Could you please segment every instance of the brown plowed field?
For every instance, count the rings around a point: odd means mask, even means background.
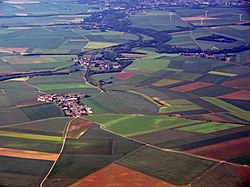
[[[201,88],[208,87],[206,86],[210,86],[213,84],[211,83],[199,82],[195,82],[193,83],[187,84],[180,86],[169,89],[170,90],[180,92],[185,92],[195,90]]]
[[[77,118],[73,120],[70,125],[68,133],[67,138],[79,139],[79,138],[90,126],[94,125],[94,122],[81,118]]]
[[[55,161],[57,159],[58,155],[59,154],[52,153],[42,152],[26,150],[17,149],[1,148],[0,149],[0,156],[5,156],[19,158],[33,159],[40,160]]]
[[[115,76],[116,79],[121,80],[126,80],[135,76],[137,74],[130,72],[122,72]]]
[[[175,186],[166,182],[152,177],[139,172],[134,170],[129,169],[125,167],[116,164],[112,164],[108,166],[84,178],[70,186],[71,187],[95,187],[99,186],[104,187],[133,187],[144,187],[148,186],[161,187],[171,187]]]
[[[250,83],[249,85],[250,80],[250,76],[247,77],[238,79],[225,82],[221,84],[221,85],[234,88],[245,89],[249,89],[250,87]]]
[[[230,99],[243,100],[250,100],[250,91],[246,90],[242,90],[238,91],[231,93],[220,96],[218,98]]]
[[[186,152],[193,154],[208,157],[220,159],[225,160],[227,160],[235,158],[249,154],[250,150],[250,137],[245,137],[247,138],[242,138],[234,140],[227,141],[216,144],[210,146],[206,146],[189,150]]]

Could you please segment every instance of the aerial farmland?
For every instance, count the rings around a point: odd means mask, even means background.
[[[165,0],[16,0],[0,0],[0,186],[13,187],[121,187],[241,187],[250,186],[250,38],[250,3],[246,0],[203,1]]]

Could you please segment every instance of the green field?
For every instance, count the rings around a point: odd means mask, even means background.
[[[249,75],[250,50],[241,52],[236,51],[245,50],[250,42],[250,14],[249,7],[239,6],[231,4],[225,5],[212,5],[202,1],[200,6],[195,2],[175,2],[169,3],[147,0],[148,5],[142,0],[33,0],[0,0],[0,76],[4,79],[9,76],[25,76],[20,78],[0,81],[0,151],[0,187],[39,186],[60,187],[69,186],[90,175],[91,182],[96,180],[95,175],[111,164],[117,164],[154,180],[161,180],[163,186],[222,186],[247,186],[249,173],[250,155],[247,151],[248,142],[244,142],[250,132],[250,101],[231,98],[219,100],[220,96],[242,90],[248,90],[247,79]],[[65,116],[61,106],[53,102],[38,102],[37,96],[43,94],[72,94],[83,93],[88,94],[79,102],[92,108],[93,113],[75,118]],[[227,159],[227,163],[203,157],[199,154],[210,146],[212,155],[220,154],[216,146],[236,144],[236,149],[243,150],[242,154],[229,150],[233,156]],[[45,158],[19,158],[12,149],[51,153],[51,161],[35,160]],[[113,178],[125,178],[132,173],[119,175],[106,176],[105,180],[109,186],[119,187],[119,182],[114,184]],[[91,79],[99,85],[93,86],[84,80],[87,71]],[[213,34],[224,36],[220,41],[207,41]],[[90,60],[90,67],[78,65],[81,58]],[[124,186],[141,186],[139,177],[135,184],[128,183]],[[244,12],[243,21],[239,22],[239,12]],[[224,42],[225,37],[234,38],[233,42]],[[208,19],[200,20],[208,9]],[[106,62],[111,68],[100,68]],[[48,173],[44,185],[40,184]],[[118,64],[122,66],[119,70],[114,65]],[[53,160],[59,155],[52,168]],[[191,83],[198,83],[192,89]],[[9,149],[8,155],[2,152]],[[233,47],[236,52],[229,52]],[[245,165],[239,166],[228,162]],[[224,61],[223,57],[231,57]],[[39,72],[43,76],[35,76]]]
[[[244,120],[250,121],[250,111],[241,112],[237,111],[235,111],[231,112],[231,113],[236,116],[241,118],[242,119],[246,119]]]
[[[205,123],[193,125],[182,127],[177,129],[180,130],[194,132],[208,134],[206,133],[211,133],[215,132],[229,129],[234,128],[241,126],[241,125],[236,124],[224,123],[215,122],[211,122],[209,123]]]
[[[62,83],[58,83],[56,84],[36,84],[35,86],[40,90],[49,90],[64,89],[82,88],[93,88],[93,86],[81,83],[70,83],[66,84]]]
[[[110,113],[117,114],[135,114],[140,113],[138,114],[145,113],[145,112],[138,108],[130,105],[130,103],[125,103],[127,102],[122,101],[118,98],[117,97],[107,93],[103,92],[104,93],[100,93],[92,94],[90,97],[82,99],[82,103],[92,107],[94,114],[106,114]]]
[[[159,113],[167,113],[183,111],[196,110],[201,109],[200,107],[187,100],[183,99],[179,99],[177,100],[166,100],[165,102],[169,104],[171,106],[164,106],[160,108]]]
[[[128,70],[136,70],[144,72],[153,72],[161,70],[167,68],[170,61],[170,60],[173,56],[166,54],[159,54],[155,52],[149,51],[142,51],[148,54],[147,55],[147,56],[140,59],[135,60],[132,64],[127,67]]]
[[[32,137],[31,138],[27,138],[19,137],[21,138],[13,137],[1,136],[0,139],[1,142],[0,145],[3,148],[19,149],[28,150],[45,152],[52,153],[58,153],[62,145],[62,140],[56,140],[56,142],[53,138],[53,140],[43,139],[36,139]],[[31,136],[33,135],[28,135]]]
[[[152,103],[148,98],[144,98],[144,97],[138,94],[133,93],[133,92],[118,91],[115,91],[111,92],[111,94],[122,102],[125,103],[130,106],[136,108],[140,110],[142,114],[146,114],[150,113],[151,114],[155,114],[158,112],[158,108],[155,103]]]
[[[51,166],[52,162],[48,161],[37,160],[29,159],[16,158],[0,156],[0,172],[14,173],[30,175],[37,176],[44,176],[48,171]]]
[[[8,109],[4,109],[0,110],[0,126],[2,125],[19,124],[17,123],[29,122],[30,120],[20,109],[16,108],[6,108]]]
[[[97,49],[104,48],[112,46],[117,45],[117,43],[105,42],[92,42],[92,41],[88,43],[85,47],[85,48],[90,49]]]
[[[0,136],[3,137],[5,137],[20,138],[34,140],[38,140],[55,141],[62,141],[62,138],[61,137],[51,136],[42,135],[32,134],[25,133],[13,132],[4,131],[0,131]]]
[[[99,45],[99,47],[101,43],[105,44],[114,43],[125,43],[132,40],[137,40],[138,38],[139,37],[133,34],[126,33],[114,31],[109,31],[103,32],[99,31],[91,32],[88,31],[84,33],[81,33],[81,35],[84,35],[89,41],[94,42],[100,43]],[[87,45],[86,48],[89,48]],[[78,31],[77,31],[78,33],[80,32]],[[97,45],[96,47],[98,47]]]
[[[211,167],[216,164],[216,162],[203,159],[183,154],[164,151],[154,148],[146,147],[138,151],[137,151],[118,161],[117,164],[124,166],[157,178],[161,179],[170,183],[177,186],[185,186],[196,177],[198,177],[204,172]]]
[[[76,93],[84,92],[85,93],[95,93],[99,92],[99,90],[95,88],[95,87],[85,83],[83,79],[83,75],[80,73],[72,73],[74,74],[66,75],[60,75],[41,77],[36,77],[32,78],[27,82],[29,83],[40,90],[49,94],[55,93],[57,94]]]
[[[58,153],[61,147],[62,141],[63,141],[62,136],[65,129],[65,125],[66,125],[70,118],[58,118],[54,119],[51,119],[25,123],[20,124],[13,126],[6,127],[2,127],[0,133],[0,147],[6,148],[19,149],[38,151],[54,153]]]
[[[0,108],[7,108],[13,106],[13,103],[12,102],[7,95],[0,95]]]
[[[29,83],[33,85],[40,84],[60,84],[65,83],[63,84],[74,83],[82,83],[83,81],[83,75],[80,73],[71,73],[73,74],[66,75],[62,75],[46,76],[42,76],[34,77],[28,80],[28,84]]]
[[[217,98],[211,97],[203,97],[202,99],[222,108],[227,110],[231,112],[245,112],[244,110],[228,103]]]
[[[103,130],[97,125],[86,132],[79,140],[71,140],[66,142],[65,146],[65,150],[62,154],[55,166],[51,174],[45,184],[49,186],[56,184],[60,186],[65,185],[65,181],[68,186],[73,183],[77,180],[81,179],[102,168],[110,164],[133,151],[139,148],[142,144],[113,134]],[[107,143],[111,141],[113,142],[113,144]],[[61,180],[55,180],[59,178]]]
[[[169,12],[165,11],[150,11],[144,14],[137,14],[133,15],[129,18],[132,23],[133,28],[134,27],[147,28],[156,30],[160,31],[172,29],[176,29],[176,26],[188,26],[188,24],[183,21],[179,18],[179,16],[174,15],[172,16],[172,20],[170,20]]]
[[[31,121],[36,120],[44,119],[49,118],[59,117],[63,117],[64,115],[60,108],[53,103],[47,103],[43,104],[44,103],[30,106],[20,107],[20,109]]]
[[[173,128],[191,124],[198,123],[199,121],[183,119],[179,118],[168,118],[157,116],[153,116],[131,115],[125,115],[121,116],[113,115],[108,115],[104,116],[102,115],[92,116],[87,117],[87,119],[95,121],[101,124],[103,128],[115,133],[120,134],[126,136],[133,136],[141,134],[144,134],[165,129]]]
[[[62,133],[65,129],[66,124],[70,121],[71,118],[67,117],[59,117],[61,118],[47,119],[46,119],[38,121],[34,121],[25,123],[21,123],[17,125],[13,126],[10,126],[9,129],[19,132],[28,132],[28,131],[37,133],[38,134],[46,135],[57,134],[57,135]]]

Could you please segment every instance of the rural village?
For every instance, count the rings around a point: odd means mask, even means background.
[[[91,107],[86,106],[88,105],[83,105],[80,100],[83,98],[87,97],[87,95],[83,93],[79,93],[77,94],[47,94],[39,95],[37,96],[37,100],[41,102],[53,102],[55,103],[62,109],[66,116],[70,116],[74,117],[91,114],[93,113]]]

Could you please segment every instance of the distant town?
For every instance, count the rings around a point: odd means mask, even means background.
[[[226,6],[224,5],[233,6],[244,6],[250,2],[247,0],[208,0],[204,1],[200,0],[174,0],[176,1],[170,0],[140,0],[136,1],[126,0],[105,0],[96,2],[96,0],[93,0],[91,3],[95,5],[99,5],[100,6],[95,6],[94,10],[128,10],[128,6],[132,14],[134,10],[142,10],[144,11],[148,9],[153,9],[157,8],[164,9],[164,7],[171,6],[196,7],[213,6]],[[83,0],[79,0],[80,3],[85,3],[85,1]],[[93,10],[88,10],[91,11]]]

